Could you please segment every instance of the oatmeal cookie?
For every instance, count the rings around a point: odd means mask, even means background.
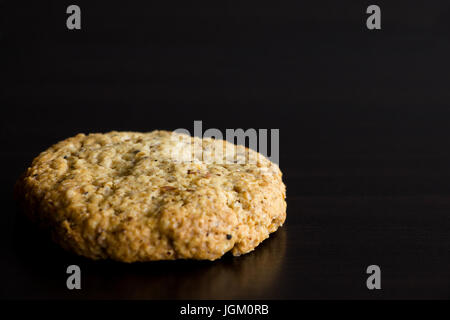
[[[285,222],[286,214],[285,189],[279,167],[256,151],[221,140],[194,137],[184,134],[166,131],[154,131],[149,133],[127,132],[112,132],[104,134],[81,134],[57,143],[36,157],[16,185],[16,195],[30,218],[50,230],[55,241],[65,248],[80,255],[94,259],[112,259],[125,262],[180,259],[218,259],[229,251],[236,256],[250,252]]]

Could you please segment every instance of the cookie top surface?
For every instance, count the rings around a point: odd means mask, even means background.
[[[50,227],[56,241],[69,250],[94,259],[109,258],[127,262],[184,258],[215,260],[230,250],[235,255],[249,252],[284,222],[286,212],[285,189],[278,166],[257,152],[222,140],[204,139],[166,131],[155,131],[148,133],[126,132],[112,132],[104,134],[81,134],[57,143],[34,159],[33,163],[19,182],[18,192],[30,216]]]

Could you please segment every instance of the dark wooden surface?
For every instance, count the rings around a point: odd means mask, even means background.
[[[123,299],[177,298],[182,299],[258,298],[281,299],[349,298],[450,298],[450,90],[448,3],[441,1],[424,2],[415,6],[408,2],[380,3],[383,11],[383,30],[371,34],[364,27],[364,5],[349,2],[308,4],[298,2],[278,4],[255,3],[194,6],[144,3],[105,6],[79,1],[83,11],[83,29],[76,34],[65,30],[65,2],[45,1],[25,7],[7,5],[1,38],[2,52],[1,122],[0,158],[3,170],[0,176],[3,222],[0,236],[2,257],[0,264],[2,298]],[[57,141],[80,132],[192,128],[194,120],[203,120],[203,128],[279,128],[281,166],[287,186],[288,218],[285,226],[249,255],[212,262],[185,261],[126,264],[111,262],[94,262],[63,252],[24,220],[12,199],[12,185],[38,153]],[[77,263],[82,269],[82,291],[66,290],[66,266]],[[367,265],[378,264],[382,272],[382,291],[368,291],[365,285]]]

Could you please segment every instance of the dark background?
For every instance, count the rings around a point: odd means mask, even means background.
[[[198,1],[62,1],[4,2],[0,5],[1,149],[0,193],[2,197],[1,268],[1,297],[7,299],[71,298],[128,299],[178,298],[183,299],[213,299],[422,298],[450,298],[450,61],[450,6],[447,1],[376,1],[382,11],[382,30],[370,31],[365,26],[367,1],[211,1]],[[103,132],[114,130],[193,129],[193,120],[203,120],[203,128],[280,128],[280,164],[287,187],[288,217],[286,225],[249,255],[237,258],[227,257],[215,262],[188,261],[123,264],[112,262],[93,262],[64,252],[51,243],[24,220],[12,199],[12,188],[15,181],[36,155],[54,143],[80,132]],[[82,30],[69,32],[66,27],[66,9],[69,4],[80,5],[82,13]],[[77,263],[82,269],[82,291],[66,290],[66,267]],[[370,291],[366,288],[366,267],[372,264],[380,265],[382,273],[382,290]]]

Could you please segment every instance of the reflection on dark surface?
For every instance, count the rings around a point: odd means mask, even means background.
[[[68,297],[110,299],[211,299],[255,298],[267,296],[267,292],[279,274],[286,249],[286,232],[283,227],[265,241],[252,253],[238,257],[227,256],[215,262],[205,261],[162,261],[128,264],[111,261],[93,261],[67,253],[49,241],[47,236],[39,232],[19,213],[15,223],[13,242],[16,264],[21,267],[13,271],[20,272],[34,280],[28,292],[16,292],[11,287],[10,297],[47,298],[61,298]],[[82,275],[82,289],[77,292],[66,290],[66,267],[72,264],[80,265]],[[21,280],[27,282],[26,277]]]
[[[128,264],[106,261],[93,261],[65,252],[14,211],[14,220],[0,234],[6,247],[0,261],[0,271],[3,276],[0,295],[8,299],[225,299],[362,299],[448,298],[450,278],[449,267],[449,223],[450,199],[446,197],[372,197],[364,198],[356,196],[300,197],[290,196],[288,200],[288,220],[286,225],[261,244],[254,252],[240,257],[227,256],[217,261],[168,261]],[[381,266],[384,288],[375,294],[366,287],[366,266],[376,263]],[[72,263],[81,267],[81,290],[68,290],[66,286],[67,275],[66,270]],[[424,218],[423,212],[431,213]]]

